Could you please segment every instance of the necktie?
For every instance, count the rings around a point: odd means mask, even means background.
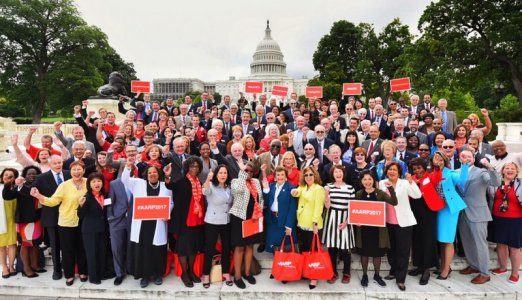
[[[369,157],[373,152],[374,146],[374,141],[371,141],[370,144],[368,152]]]
[[[179,155],[179,158],[182,163],[183,161],[184,156],[183,155]]]
[[[60,175],[61,175],[61,173],[57,173],[56,176],[57,185],[60,185],[63,181]]]
[[[276,164],[276,158],[274,155],[272,158],[272,165],[275,170]]]
[[[374,117],[374,111],[372,110],[370,110],[371,114],[371,118],[373,121]]]
[[[186,121],[186,117],[184,116],[182,116],[182,122],[184,125]]]
[[[156,122],[157,120],[157,113],[155,112],[153,112],[153,117],[152,121]]]
[[[226,131],[228,134],[230,127],[230,123],[226,123]]]
[[[257,123],[260,125],[261,125],[261,119],[259,116],[258,119]]]
[[[319,142],[318,145],[318,152],[320,153],[318,153],[321,163],[323,162],[323,149],[322,142]]]
[[[248,130],[248,125],[243,125],[243,135],[247,135],[247,131],[248,133],[247,128]]]
[[[403,154],[403,152],[400,152],[400,160],[403,160],[404,159]]]

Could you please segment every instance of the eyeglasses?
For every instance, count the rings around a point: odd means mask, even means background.
[[[311,148],[306,148],[303,150],[307,151],[311,151],[315,149]]]
[[[316,133],[325,133],[325,131],[316,131]]]
[[[363,156],[364,158],[365,154],[361,153],[356,153],[355,156]]]
[[[443,149],[452,149],[455,147],[453,146],[442,146]]]
[[[397,105],[397,103],[390,103],[390,105]]]
[[[426,151],[426,152],[431,150],[428,149],[420,148],[419,151]]]
[[[312,173],[307,173],[309,174],[305,174],[304,177],[312,177],[315,175]]]
[[[298,103],[291,102],[290,105],[296,105]]]
[[[271,145],[272,148],[281,148],[281,145]]]

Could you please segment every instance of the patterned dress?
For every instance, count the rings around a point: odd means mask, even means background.
[[[338,225],[347,220],[349,200],[355,198],[355,189],[350,185],[344,185],[337,187],[331,183],[327,185],[330,189],[330,207],[326,212],[322,238],[323,245],[329,248],[346,249],[350,249],[355,247],[355,243],[353,227],[349,224],[342,230],[339,230]]]

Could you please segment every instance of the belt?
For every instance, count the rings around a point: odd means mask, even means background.
[[[271,215],[275,217],[278,217],[278,212],[276,211],[271,211]]]

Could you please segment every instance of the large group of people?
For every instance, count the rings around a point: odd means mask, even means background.
[[[175,253],[181,281],[187,288],[201,282],[205,289],[210,287],[214,256],[220,252],[222,278],[225,284],[243,289],[256,283],[255,252],[279,252],[283,240],[290,236],[297,241],[300,251],[310,251],[314,235],[319,235],[334,267],[333,276],[327,282],[350,283],[352,255],[360,255],[363,274],[360,284],[368,287],[368,263],[371,256],[374,268],[373,282],[380,286],[392,279],[403,292],[407,276],[419,276],[419,285],[427,284],[433,271],[439,280],[446,280],[452,271],[451,263],[455,254],[465,255],[469,266],[458,272],[470,275],[472,284],[484,284],[490,280],[490,274],[507,276],[509,282],[518,283],[522,254],[522,196],[521,177],[522,153],[508,153],[502,141],[486,141],[492,125],[487,109],[481,109],[484,125],[475,113],[459,122],[444,98],[433,103],[430,95],[396,99],[369,98],[367,102],[351,97],[335,100],[308,99],[308,103],[301,103],[294,92],[289,99],[261,96],[250,102],[241,97],[235,104],[227,94],[217,103],[205,91],[197,104],[189,95],[178,104],[171,98],[159,102],[147,94],[134,96],[128,104],[120,97],[117,113],[102,108],[91,112],[87,99],[73,109],[77,124],[70,137],[65,137],[60,121],[54,124],[55,136],[42,135],[40,148],[30,143],[38,127],[31,128],[23,142],[25,151],[18,146],[18,135],[13,135],[11,141],[16,158],[24,170],[6,168],[1,172],[0,181],[3,187],[0,211],[0,257],[3,279],[17,275],[15,260],[18,253],[23,265],[22,275],[31,278],[46,271],[39,258],[42,244],[51,248],[54,281],[64,277],[67,285],[73,285],[77,273],[80,280],[96,284],[111,277],[118,286],[129,273],[145,288],[151,283],[162,284],[170,252]],[[350,200],[381,201],[385,208],[385,227],[349,223]],[[139,219],[133,217],[133,198],[157,196],[170,198],[170,219]],[[495,243],[499,266],[489,271],[489,243]],[[252,224],[263,222],[262,229],[245,235],[245,223]],[[386,254],[391,268],[388,274],[381,276],[381,260]],[[317,286],[319,278],[308,278],[310,290]],[[116,113],[126,115],[121,123],[116,121]],[[341,275],[337,267],[339,258],[343,262]],[[408,270],[411,255],[414,268]]]

